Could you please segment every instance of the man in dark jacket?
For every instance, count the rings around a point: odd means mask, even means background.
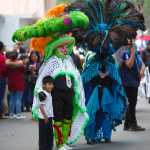
[[[136,115],[136,111],[137,99],[138,89],[142,76],[144,76],[144,69],[145,67],[140,56],[135,50],[135,49],[132,44],[133,43],[129,43],[129,45],[125,47],[123,47],[118,51],[116,55],[118,59],[119,61],[120,59],[120,69],[122,81],[126,94],[129,103],[128,108],[126,114],[124,126],[124,130],[135,131],[143,131],[146,129],[141,127],[137,124]]]

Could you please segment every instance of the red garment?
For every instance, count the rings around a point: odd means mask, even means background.
[[[8,83],[8,89],[11,91],[24,91],[25,86],[24,75],[25,70],[23,66],[22,66],[18,68],[13,68],[7,67],[7,71]]]
[[[6,66],[5,63],[6,59],[4,54],[0,52],[0,78],[2,76],[6,76],[4,74],[6,70]]]

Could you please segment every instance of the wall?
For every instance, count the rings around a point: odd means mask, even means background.
[[[2,22],[0,19],[0,40],[4,42],[8,49],[10,49],[12,47],[13,43],[11,39],[12,35],[12,34],[19,26],[19,18],[15,16],[5,16]]]
[[[11,49],[14,43],[13,43],[11,39],[12,35],[16,29],[27,24],[31,24],[35,22],[37,19],[38,18],[43,16],[46,10],[55,5],[55,0],[34,0],[33,6],[31,8],[31,1],[29,0],[14,0],[16,1],[10,0],[6,0],[2,2],[0,8],[4,8],[2,9],[0,9],[0,14],[3,14],[1,15],[0,16],[0,41],[3,41],[9,50],[10,49]],[[6,5],[8,1],[13,3],[14,2],[15,2],[14,5]],[[14,15],[5,15],[11,13]],[[27,6],[25,8],[23,5],[23,4]],[[7,11],[4,12],[4,10],[7,10]],[[2,0],[0,0],[1,3]],[[7,8],[11,7],[10,8],[10,9]],[[19,6],[21,7],[16,7]],[[6,6],[6,9],[5,8]],[[28,9],[29,8],[31,9]]]

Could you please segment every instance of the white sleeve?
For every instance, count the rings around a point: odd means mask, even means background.
[[[41,102],[40,100],[39,105],[46,105],[45,101],[43,101]]]

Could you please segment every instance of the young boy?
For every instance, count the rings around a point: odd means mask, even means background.
[[[43,90],[38,93],[39,101],[40,101],[39,104],[39,150],[52,150],[53,146],[53,130],[52,123],[53,113],[52,98],[51,93],[54,87],[53,80],[50,76],[45,76],[42,81],[42,86]]]

